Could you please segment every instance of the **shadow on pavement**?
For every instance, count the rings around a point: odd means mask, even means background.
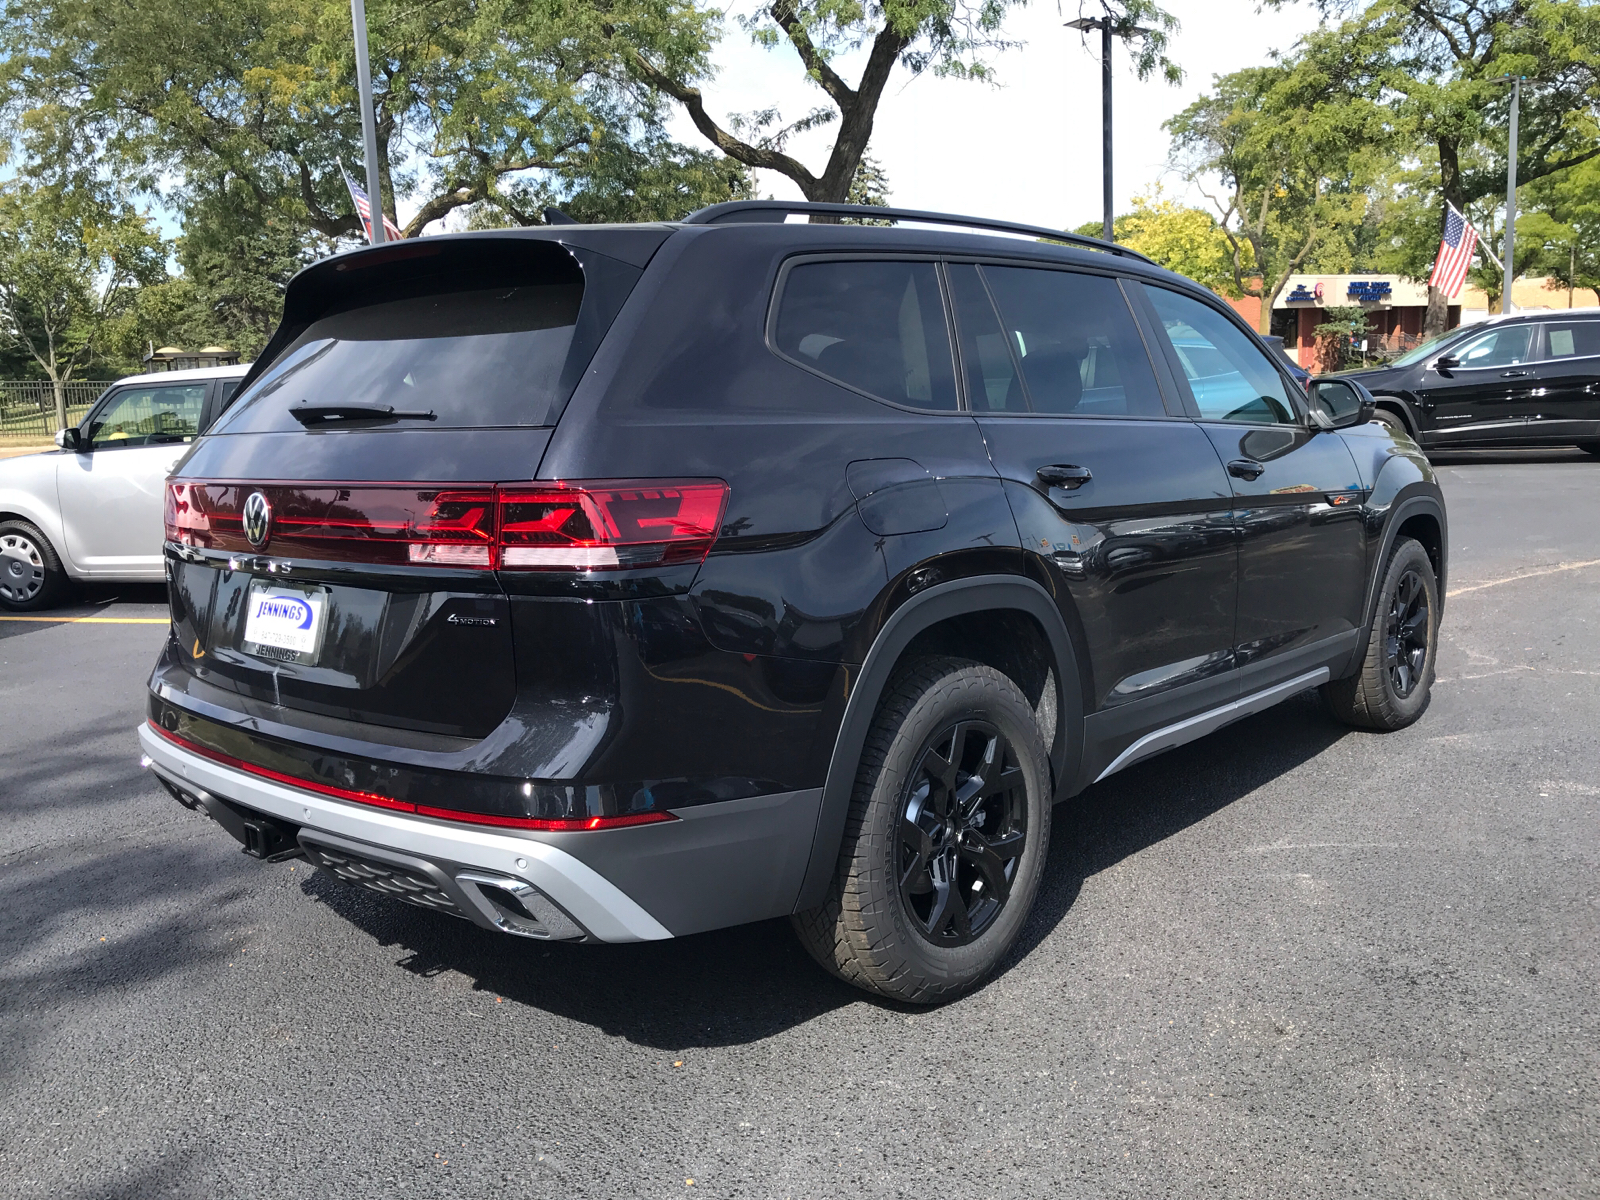
[[[472,978],[479,989],[592,1026],[635,1043],[671,1050],[744,1043],[766,1038],[868,996],[830,977],[814,964],[780,919],[666,942],[622,946],[543,944],[491,934],[456,918],[421,911],[333,881],[318,872],[300,886],[383,944],[407,951],[399,965],[423,975],[453,970]],[[1019,962],[1056,927],[1073,905],[1086,879],[1206,818],[1320,753],[1350,731],[1332,721],[1314,695],[1297,699],[1121,774],[1057,808],[1046,876],[1033,916],[1000,973]]]

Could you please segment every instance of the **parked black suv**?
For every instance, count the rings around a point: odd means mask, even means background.
[[[1375,394],[1378,419],[1407,434],[1426,450],[1491,447],[1575,446],[1600,457],[1600,310],[1566,310],[1513,315],[1459,328],[1421,345],[1384,367],[1347,373],[1340,377],[1358,380]]]
[[[1212,294],[1124,249],[1046,230],[943,216],[944,229],[784,222],[786,215],[928,221],[930,214],[771,203],[722,204],[672,225],[547,228],[429,238],[342,255],[308,268],[289,285],[283,323],[233,405],[171,478],[166,519],[173,629],[152,677],[143,748],[163,785],[269,860],[301,854],[345,880],[517,935],[607,941],[657,939],[784,915],[825,968],[882,995],[929,1003],[970,988],[1011,944],[1035,899],[1057,801],[1139,760],[1318,685],[1345,720],[1382,729],[1409,724],[1428,703],[1446,564],[1446,510],[1425,457],[1370,418],[1370,396],[1339,380],[1301,391],[1261,342]],[[1026,239],[951,231],[950,224],[1035,235]]]

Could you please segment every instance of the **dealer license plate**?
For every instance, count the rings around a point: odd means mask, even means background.
[[[250,654],[283,662],[311,664],[316,660],[325,623],[326,591],[320,588],[296,588],[256,580],[250,587],[242,649]]]

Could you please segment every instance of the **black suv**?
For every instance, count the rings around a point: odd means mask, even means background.
[[[1407,434],[1426,450],[1489,447],[1574,446],[1600,457],[1600,309],[1518,314],[1456,329],[1415,348],[1386,367],[1347,373],[1340,377],[1357,380],[1374,393],[1378,419]]]
[[[1028,915],[1046,857],[1053,803],[1144,758],[1319,685],[1345,720],[1380,729],[1409,724],[1428,703],[1446,565],[1446,509],[1424,456],[1370,417],[1370,396],[1342,380],[1301,388],[1216,296],[1122,248],[1046,230],[932,214],[767,202],[718,205],[672,225],[546,228],[431,238],[347,253],[308,268],[289,285],[283,322],[232,406],[171,477],[165,517],[173,629],[152,676],[143,748],[162,784],[270,861],[300,854],[344,880],[519,936],[606,941],[657,939],[785,915],[824,967],[877,994],[926,1003],[957,995],[994,967]]]

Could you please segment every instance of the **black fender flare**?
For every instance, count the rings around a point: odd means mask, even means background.
[[[1386,403],[1397,407],[1401,410],[1403,418],[1409,427],[1413,438],[1420,446],[1423,433],[1415,405],[1408,395],[1395,392],[1373,392],[1375,407],[1382,408]]]
[[[1366,651],[1375,619],[1379,588],[1387,568],[1399,528],[1412,516],[1424,513],[1432,516],[1439,524],[1441,545],[1437,576],[1440,616],[1442,620],[1448,571],[1448,523],[1444,505],[1435,485],[1416,483],[1405,488],[1391,505],[1385,517],[1381,541],[1370,572],[1360,639],[1344,672],[1345,676],[1358,665]]]
[[[798,912],[821,905],[834,874],[861,754],[880,699],[904,650],[919,633],[952,616],[1013,609],[1035,618],[1047,636],[1054,659],[1058,709],[1058,735],[1050,757],[1058,792],[1076,778],[1082,753],[1083,718],[1077,661],[1068,632],[1056,603],[1039,583],[1022,576],[977,576],[935,585],[913,596],[892,613],[877,634],[862,664],[854,669],[856,681],[849,694],[824,785],[809,859],[794,911]]]

